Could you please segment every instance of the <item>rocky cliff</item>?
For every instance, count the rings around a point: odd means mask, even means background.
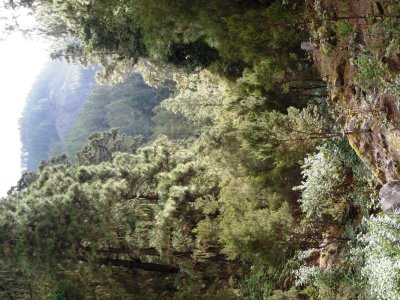
[[[350,144],[382,185],[388,184],[385,189],[397,188],[400,177],[400,117],[397,85],[398,73],[400,69],[399,43],[397,35],[391,28],[395,28],[398,17],[399,4],[394,1],[346,1],[324,0],[322,1],[310,1],[309,8],[314,17],[310,25],[313,31],[312,46],[308,48],[322,76],[327,82],[330,89],[329,101],[332,108],[332,112],[341,126],[343,134],[347,135]],[[385,210],[392,208],[392,205],[384,205]]]

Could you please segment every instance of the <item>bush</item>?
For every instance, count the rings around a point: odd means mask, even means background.
[[[83,300],[84,298],[82,294],[81,295],[81,290],[74,284],[68,281],[63,281],[59,283],[58,284],[52,294],[51,300]]]

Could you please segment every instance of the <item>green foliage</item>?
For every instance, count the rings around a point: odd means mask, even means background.
[[[98,164],[102,162],[108,161],[112,161],[116,152],[129,152],[133,153],[136,149],[140,143],[142,139],[140,136],[132,137],[125,136],[118,133],[118,129],[113,128],[106,132],[95,132],[91,134],[88,138],[89,142],[83,146],[81,150],[77,153],[76,158],[77,164],[82,165],[89,165]]]
[[[369,189],[367,181],[368,177],[368,173],[348,144],[338,139],[336,142],[330,142],[318,148],[318,152],[310,155],[306,158],[302,167],[303,171],[304,180],[301,185],[295,188],[302,191],[301,200],[301,207],[304,214],[304,218],[305,222],[323,222],[328,219],[333,220],[340,223],[345,222],[353,208],[357,208],[361,213],[367,213],[370,208],[371,203],[370,196],[373,193]]]
[[[364,47],[354,55],[354,64],[357,68],[358,73],[355,78],[358,85],[365,90],[370,89],[377,88],[383,91],[391,94],[397,97],[400,93],[398,87],[399,80],[397,59],[400,43],[400,38],[399,33],[400,23],[397,18],[385,18],[373,19],[369,20],[371,23],[368,31],[372,38],[368,41]],[[399,3],[396,1],[387,1],[384,6],[385,14],[397,14],[399,10]]]
[[[346,213],[348,204],[347,199],[349,191],[345,190],[347,186],[351,186],[352,175],[350,170],[346,170],[342,163],[339,152],[332,153],[331,149],[319,148],[319,152],[305,159],[303,175],[306,181],[298,188],[302,190],[302,196],[301,203],[303,212],[305,212],[307,219],[323,219],[328,216],[334,220],[341,221]]]
[[[248,259],[254,256],[255,253],[260,256],[267,256],[267,260],[271,265],[275,263],[286,256],[290,243],[289,239],[291,230],[293,227],[294,221],[291,216],[289,206],[284,203],[280,204],[277,200],[277,196],[273,194],[268,196],[268,192],[258,189],[253,182],[239,181],[232,180],[229,185],[224,187],[221,191],[219,201],[223,203],[219,226],[220,231],[218,237],[224,246],[224,251],[228,256],[233,257],[239,256],[244,259]]]
[[[374,224],[382,217],[372,218],[364,239],[355,239],[356,234],[364,235],[357,226],[361,217],[369,214],[371,209],[369,174],[344,140],[329,105],[324,104],[327,90],[299,44],[309,38],[305,25],[316,21],[305,19],[303,1],[240,1],[218,0],[203,1],[163,0],[95,1],[39,1],[33,1],[41,32],[58,40],[53,56],[102,65],[105,69],[104,78],[121,79],[137,61],[146,81],[158,88],[148,86],[138,74],[132,74],[118,85],[97,87],[83,108],[79,118],[63,142],[53,147],[72,156],[77,153],[77,165],[71,165],[64,155],[42,164],[37,172],[25,174],[3,202],[0,214],[0,249],[5,259],[17,258],[19,268],[40,276],[44,290],[58,299],[80,297],[71,293],[79,286],[83,298],[112,299],[198,299],[363,299],[367,294],[370,298],[395,299],[398,295],[396,285],[398,281],[396,234],[391,228],[375,232],[374,226],[381,229],[386,226]],[[362,89],[377,88],[387,92],[396,91],[397,78],[391,77],[389,61],[382,61],[369,45],[353,62],[358,71],[355,81]],[[340,20],[319,29],[318,38],[324,38],[331,29],[339,39],[347,39],[352,31],[351,21]],[[393,21],[388,25],[392,42],[384,46],[387,53],[397,48],[395,25]],[[38,101],[36,121],[50,109],[48,101]],[[333,53],[333,38],[320,45],[320,51]],[[51,130],[53,122],[41,123],[40,129]],[[306,254],[312,253],[298,262],[296,253]],[[314,5],[322,13],[321,3],[317,0]],[[294,285],[296,269],[299,285]],[[383,223],[398,227],[385,219]],[[30,1],[14,3],[23,6]]]
[[[107,270],[95,267],[120,261],[128,266],[132,264],[164,268],[170,264],[184,263],[196,249],[192,232],[193,227],[198,221],[192,202],[203,194],[211,194],[218,191],[214,183],[202,176],[204,169],[201,164],[196,162],[193,154],[176,144],[160,139],[145,147],[140,148],[136,154],[122,153],[113,153],[109,159],[96,161],[80,167],[69,164],[64,156],[42,164],[35,180],[23,191],[9,196],[4,213],[0,215],[2,250],[18,258],[21,266],[39,274],[47,274],[43,282],[49,282],[54,277],[61,277],[78,272],[78,267],[87,263],[87,268],[96,268],[97,276],[103,281],[107,275]],[[116,130],[95,135],[90,142],[94,142],[93,147],[83,147],[86,154],[92,153],[92,157],[98,157],[98,146],[100,141],[107,141],[110,153],[115,150],[115,145],[122,150],[122,138]],[[122,292],[130,296],[132,291],[119,279],[111,275],[115,283],[111,286],[120,286]],[[70,297],[70,286],[56,288],[59,298]],[[83,286],[85,279],[81,275],[76,278]],[[84,291],[90,296],[94,291]],[[204,279],[205,284],[210,284]]]
[[[213,64],[229,77],[239,77],[244,66],[256,66],[265,56],[272,57],[276,65],[280,65],[289,72],[296,72],[297,62],[287,65],[287,57],[304,56],[297,45],[308,36],[302,25],[304,18],[302,2],[297,0],[289,2],[278,0],[268,2],[252,1],[246,2],[240,1],[216,0],[203,2],[139,0],[122,2],[112,1],[105,3],[79,1],[66,3],[39,0],[34,2],[33,12],[39,22],[37,31],[57,40],[53,54],[54,58],[64,57],[68,60],[78,60],[84,64],[101,64],[105,69],[104,78],[112,77],[131,64],[127,61],[136,62],[139,58],[148,57],[158,61],[171,63],[192,71],[197,67],[207,67]],[[20,2],[12,1],[14,7],[25,6]]]
[[[359,238],[365,244],[354,254],[365,258],[362,270],[362,275],[367,279],[367,292],[370,298],[375,299],[397,299],[400,294],[398,283],[400,274],[398,257],[399,253],[398,238],[399,224],[397,215],[391,216],[383,216],[371,217],[366,223],[367,233]]]
[[[60,144],[63,152],[67,153],[69,157],[73,158],[79,150],[86,142],[91,133],[97,131],[105,131],[118,126],[121,133],[130,136],[141,135],[146,142],[154,133],[156,126],[152,120],[155,115],[153,109],[165,98],[169,95],[170,91],[167,87],[152,88],[145,84],[141,76],[137,74],[132,74],[123,82],[113,86],[98,86],[93,89],[92,93],[85,102],[76,120],[71,129]],[[159,121],[158,126],[162,127],[164,122],[171,122],[167,117]]]
[[[16,193],[22,192],[26,190],[37,178],[37,174],[34,172],[24,172],[21,176],[21,177],[15,186],[11,187],[9,191],[6,193],[9,195]]]
[[[305,291],[310,299],[367,299],[368,290],[363,272],[363,258],[360,254],[364,245],[358,240],[362,233],[355,220],[368,215],[373,204],[371,198],[373,191],[368,183],[370,175],[348,144],[342,139],[336,138],[325,142],[323,146],[318,147],[318,152],[308,155],[303,166],[303,175],[305,180],[296,188],[302,191],[300,202],[302,211],[304,215],[302,221],[303,229],[302,234],[316,236],[320,234],[322,242],[318,245],[324,250],[311,249],[302,252],[303,260],[297,272],[298,285],[305,287]],[[312,262],[316,255],[319,255],[320,266]]]
[[[343,38],[350,35],[353,31],[353,27],[347,21],[343,20],[340,20],[333,23],[332,27],[336,34],[339,38]]]
[[[268,272],[264,266],[252,266],[251,271],[241,283],[241,288],[243,295],[243,299],[251,299],[258,300],[267,299],[271,294],[273,289],[273,285],[271,282],[271,276]]]
[[[306,267],[301,269],[299,273],[300,281],[303,284],[308,283],[309,285],[304,289],[308,299],[334,299],[338,300],[353,299],[368,299],[365,292],[365,282],[361,275],[359,266],[355,263],[350,265],[350,261],[344,261],[342,267],[334,267],[328,270],[324,270],[317,267]]]
[[[381,59],[374,58],[367,55],[360,55],[355,62],[358,72],[355,78],[356,81],[359,86],[366,90],[373,88],[383,88],[385,80],[388,71],[387,66],[383,63]]]
[[[287,299],[291,300],[298,299],[306,299],[306,294],[302,290],[295,287],[280,289],[278,289],[286,284],[282,285],[281,280],[284,278],[288,279],[284,275],[285,271],[285,267],[280,266],[279,268],[275,269],[268,268],[259,263],[252,266],[251,267],[250,271],[241,282],[240,285],[242,293],[242,298],[245,299],[259,300],[268,299],[282,300]]]
[[[398,238],[398,216],[379,215],[367,218],[359,229],[355,232],[347,246],[340,255],[341,263],[327,270],[314,266],[308,267],[303,265],[297,273],[298,279],[298,284],[303,285],[307,284],[306,291],[310,299],[397,299],[399,295],[398,283],[399,277],[398,255],[399,251],[397,240]]]
[[[25,219],[18,227],[18,254],[22,259],[34,250],[35,258],[28,260],[37,269],[44,266],[57,274],[64,273],[57,266],[56,261],[63,261],[63,266],[71,269],[76,261],[76,248],[90,266],[105,259],[102,251],[114,251],[111,249],[131,249],[142,262],[169,263],[181,263],[175,252],[185,257],[190,254],[194,260],[207,264],[208,260],[219,259],[223,253],[232,258],[249,261],[259,261],[273,270],[287,260],[298,246],[294,228],[298,222],[293,212],[298,204],[290,187],[300,179],[296,161],[284,162],[284,152],[296,153],[298,144],[305,142],[301,139],[294,139],[291,146],[279,151],[271,151],[268,159],[257,157],[255,150],[249,147],[243,131],[258,121],[250,117],[257,109],[249,105],[245,115],[248,123],[240,123],[239,109],[226,110],[230,105],[233,109],[236,104],[232,84],[205,70],[186,76],[180,72],[177,82],[177,93],[162,103],[159,110],[192,122],[199,138],[191,145],[187,143],[177,144],[162,138],[136,150],[133,154],[124,143],[135,139],[117,134],[117,130],[92,134],[87,145],[78,153],[78,161],[82,166],[72,166],[61,159],[43,165],[36,180],[21,197],[20,206],[30,207],[31,215],[22,214]],[[270,130],[271,134],[282,137],[301,125],[309,129],[319,122],[311,111],[302,111],[291,108],[287,114],[272,112],[264,118],[283,121]],[[211,295],[220,294],[232,297],[232,291],[222,289],[216,276],[204,280],[205,273],[194,276],[194,287],[204,281]],[[279,292],[279,283],[273,282],[278,288],[271,293],[278,299],[297,292],[287,290]],[[190,285],[179,291],[184,295],[195,295],[198,288],[190,290]],[[158,254],[153,257],[143,254],[144,249],[154,249]],[[288,121],[292,120],[283,133],[278,132]],[[45,222],[42,226],[36,219],[37,214]],[[33,205],[32,198],[42,199]],[[122,110],[113,108],[117,116]],[[46,259],[50,252],[55,252],[50,259]],[[97,224],[89,227],[81,224]],[[47,238],[42,241],[43,231]],[[132,153],[117,153],[121,150]],[[216,283],[212,289],[210,282]],[[286,176],[285,183],[280,179]]]
[[[156,136],[159,135],[167,136],[171,140],[177,140],[181,139],[185,140],[198,135],[199,126],[197,126],[187,118],[183,114],[179,112],[174,112],[159,106],[154,109],[155,115],[152,119],[155,127],[154,132]]]
[[[81,289],[74,285],[70,282],[62,282],[57,285],[57,286],[54,291],[51,299],[56,300],[82,300],[85,298],[84,297],[81,292]]]
[[[286,114],[275,111],[266,112],[243,122],[241,126],[243,127],[243,136],[250,151],[255,152],[255,154],[261,158],[274,158],[276,166],[283,165],[291,167],[299,162],[304,156],[308,152],[312,151],[319,141],[330,136],[330,132],[326,133],[323,124],[315,110],[309,108],[301,110],[290,107]],[[253,102],[248,98],[247,101],[240,104],[251,111],[257,110],[257,102]],[[291,153],[290,157],[286,153]]]

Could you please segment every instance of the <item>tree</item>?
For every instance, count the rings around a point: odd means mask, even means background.
[[[94,157],[94,163],[86,161],[85,165],[70,165],[65,156],[42,164],[33,182],[25,189],[8,196],[0,213],[0,225],[1,249],[5,257],[17,257],[21,269],[43,276],[43,283],[54,284],[75,279],[77,286],[86,285],[87,276],[95,276],[89,282],[89,287],[109,276],[117,283],[111,286],[130,296],[132,292],[122,275],[120,279],[117,271],[135,269],[144,287],[151,288],[152,283],[146,284],[147,278],[162,281],[164,285],[171,286],[171,273],[183,280],[185,276],[181,269],[189,266],[198,272],[209,263],[224,264],[226,258],[214,250],[202,256],[196,248],[192,228],[200,220],[193,206],[194,200],[202,195],[218,191],[216,184],[201,175],[204,170],[191,153],[178,145],[161,139],[139,149],[136,154],[112,152],[118,149],[122,150],[123,139],[115,129],[98,135],[89,141],[90,147],[84,147],[86,157]],[[207,279],[199,279],[198,284],[202,284]],[[107,283],[98,284],[107,288]],[[101,147],[103,141],[107,151]],[[93,292],[84,290],[89,296]]]
[[[111,162],[113,161],[115,153],[120,152],[134,152],[140,143],[142,138],[140,136],[132,137],[127,136],[118,134],[118,128],[113,128],[106,132],[95,132],[91,134],[88,138],[89,142],[83,146],[83,147],[76,155],[76,159],[78,164],[82,165],[89,164],[97,164],[108,161]]]
[[[158,106],[161,101],[170,94],[170,89],[164,86],[156,88],[147,85],[139,74],[133,73],[122,82],[118,84],[99,86],[95,87],[87,98],[75,122],[59,144],[60,148],[59,152],[66,152],[70,158],[75,157],[76,154],[86,142],[89,135],[94,132],[99,131],[106,131],[112,128],[119,128],[119,132],[128,136],[142,135],[143,139],[143,143],[149,141],[155,130],[155,125],[151,118],[155,115],[154,108]]]
[[[282,165],[291,167],[297,164],[300,160],[304,158],[305,154],[313,150],[317,144],[322,139],[331,137],[331,129],[325,127],[324,121],[312,107],[301,110],[290,107],[286,114],[275,111],[261,113],[259,116],[245,119],[241,125],[244,138],[246,142],[246,146],[257,155],[263,158],[272,158],[277,166]],[[250,107],[253,111],[256,107]],[[286,153],[291,153],[290,157]]]
[[[147,1],[139,0],[122,2],[118,1],[108,1],[106,5],[97,1],[84,1],[66,2],[39,0],[35,1],[9,1],[12,8],[27,6],[33,8],[33,12],[39,22],[38,31],[57,40],[57,44],[53,57],[65,57],[69,60],[78,60],[85,64],[100,64],[104,66],[106,76],[112,77],[112,72],[129,64],[129,61],[135,62],[140,58],[148,57],[157,61],[171,63],[192,71],[197,67],[207,67],[216,63],[216,70],[234,78],[240,76],[244,68],[258,65],[266,55],[272,60],[278,69],[279,65],[286,75],[280,80],[289,85],[293,75],[300,79],[305,73],[304,67],[300,75],[297,69],[297,57],[304,57],[299,45],[307,34],[305,30],[298,26],[303,18],[301,1],[282,2],[277,0],[264,3],[253,1],[246,2],[221,0],[195,3],[182,1]]]

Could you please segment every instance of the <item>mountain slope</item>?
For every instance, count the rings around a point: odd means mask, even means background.
[[[76,65],[68,65],[61,62],[52,61],[47,63],[32,87],[27,99],[20,121],[20,129],[21,139],[23,147],[22,152],[22,164],[23,170],[28,171],[35,170],[42,160],[48,159],[52,151],[52,145],[63,138],[77,116],[80,108],[90,90],[95,83],[94,76],[95,69],[85,69]]]

